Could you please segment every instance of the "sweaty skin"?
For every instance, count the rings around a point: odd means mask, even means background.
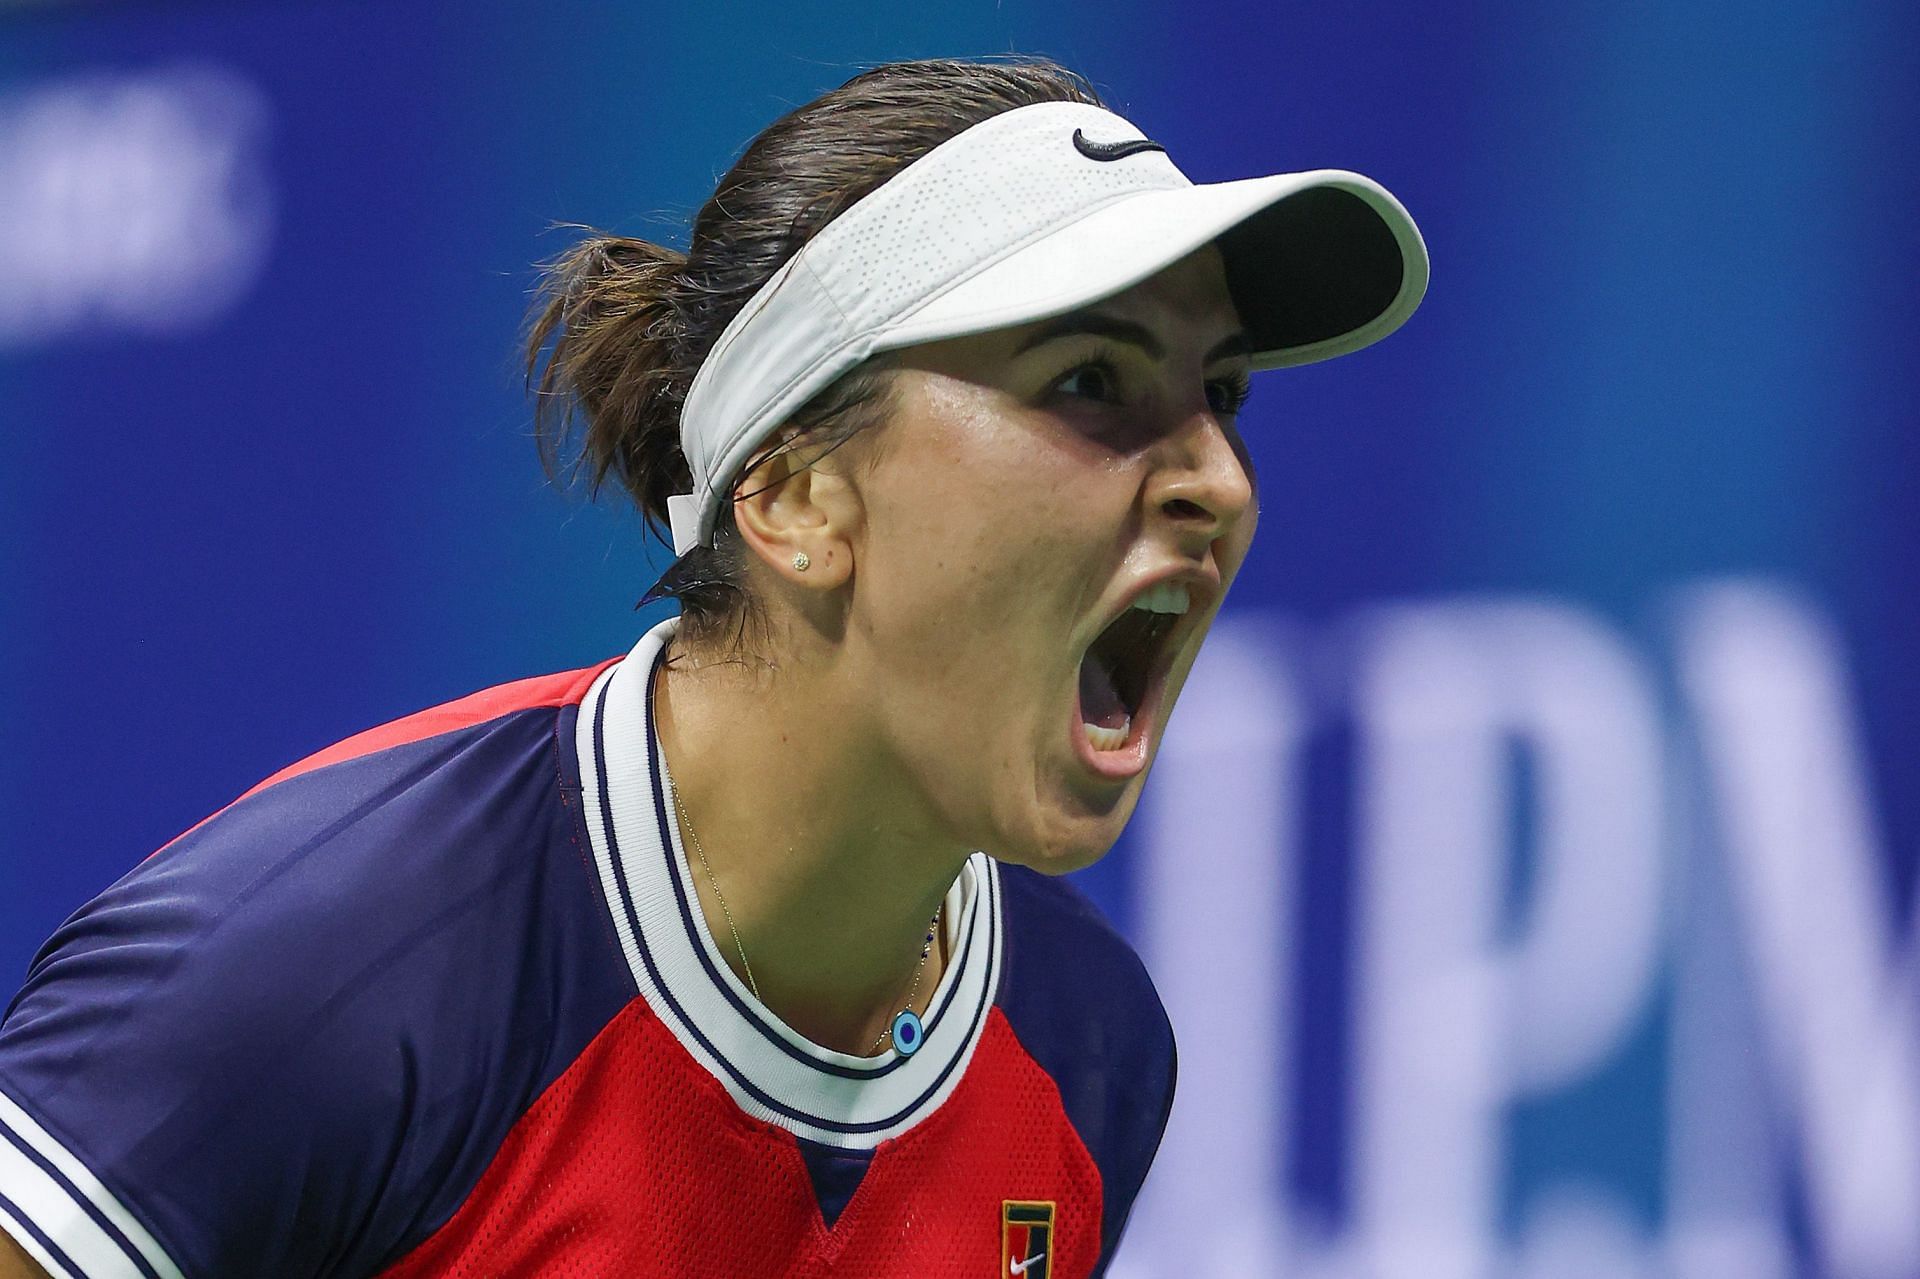
[[[896,355],[892,416],[810,467],[777,460],[750,473],[734,511],[751,555],[749,581],[770,617],[764,640],[743,660],[671,646],[678,660],[658,682],[659,723],[669,765],[721,888],[766,1004],[794,1029],[826,1047],[866,1056],[908,989],[928,919],[971,849],[1054,875],[1089,865],[1111,848],[1136,805],[1146,768],[1120,778],[1095,769],[1076,742],[1079,666],[1088,644],[1143,586],[1177,573],[1194,591],[1164,694],[1146,726],[1149,759],[1204,635],[1248,549],[1257,516],[1252,474],[1232,419],[1248,368],[1218,251],[1209,247],[1068,322],[1052,321],[914,348]],[[695,876],[710,926],[734,962],[726,923],[703,876]],[[937,948],[920,980],[920,1004],[937,984],[944,957]]]
[[[670,766],[741,934],[766,1004],[797,1031],[826,1046],[865,1056],[910,986],[927,921],[971,849],[1054,874],[1087,865],[1109,850],[1136,805],[1145,770],[1121,780],[1091,771],[1073,744],[1079,663],[1088,643],[1147,580],[1178,570],[1218,585],[1197,586],[1149,742],[1150,748],[1249,544],[1256,516],[1252,476],[1230,414],[1246,358],[1218,353],[1240,331],[1217,253],[1207,249],[1087,312],[1108,335],[1072,331],[1032,345],[1045,323],[912,349],[898,356],[894,415],[812,468],[763,472],[739,491],[772,485],[735,505],[739,526],[756,553],[749,574],[771,620],[765,646],[745,661],[685,650],[659,686],[659,722]],[[46,1279],[45,1272],[0,1230],[0,1279]],[[695,875],[710,926],[733,961],[723,918],[702,876]],[[947,956],[936,946],[921,977],[917,1007],[936,986]],[[1157,354],[1111,333],[1146,334]],[[812,560],[805,574],[790,567],[799,550]]]

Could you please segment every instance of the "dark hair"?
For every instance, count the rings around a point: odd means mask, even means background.
[[[620,482],[658,533],[667,525],[666,498],[693,488],[679,438],[680,409],[702,360],[741,306],[805,243],[838,214],[908,164],[976,123],[1017,107],[1057,101],[1102,104],[1086,80],[1047,60],[981,62],[931,60],[881,65],[780,118],[754,139],[695,217],[688,254],[629,237],[593,233],[545,265],[525,349],[527,379],[536,399],[536,437],[549,474],[581,471],[595,495],[610,474]],[[674,597],[681,603],[684,636],[695,643],[731,624],[737,647],[756,605],[745,588],[745,555],[729,501],[719,514],[712,548],[697,547],[678,559],[640,601]],[[818,458],[887,415],[889,382],[883,357],[856,368],[808,402],[755,460],[805,444]]]

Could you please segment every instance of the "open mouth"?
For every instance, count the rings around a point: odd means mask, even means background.
[[[1165,582],[1144,592],[1091,643],[1079,668],[1078,718],[1086,740],[1096,753],[1122,750],[1135,738],[1134,729],[1166,674],[1173,649],[1169,640],[1190,605],[1186,586]]]

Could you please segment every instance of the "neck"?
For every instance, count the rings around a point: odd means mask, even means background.
[[[674,639],[655,689],[656,723],[684,816],[679,817],[707,926],[736,974],[756,985],[762,1003],[798,1033],[827,1048],[866,1056],[913,991],[912,1008],[923,1013],[947,959],[940,937],[922,965],[926,928],[968,855],[968,849],[942,843],[916,815],[918,807],[852,718],[829,665],[808,661],[702,660]],[[719,892],[693,852],[688,826],[699,843]]]

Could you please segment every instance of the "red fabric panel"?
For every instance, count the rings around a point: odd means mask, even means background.
[[[1012,1199],[1056,1202],[1051,1279],[1084,1279],[1098,1259],[1102,1182],[1093,1160],[1067,1118],[1054,1083],[1026,1053],[997,1008],[962,1081],[944,1106],[910,1132],[879,1147],[867,1174],[831,1232],[824,1227],[800,1150],[789,1132],[741,1113],[719,1083],[693,1060],[641,999],[634,1000],[525,1114],[453,1220],[387,1271],[385,1279],[644,1276],[693,1275],[756,1279],[902,1275],[933,1279],[992,1275],[1001,1268],[1003,1202]]]
[[[478,724],[519,710],[563,706],[580,701],[599,673],[621,658],[615,657],[589,668],[529,678],[503,684],[427,709],[349,737],[276,772],[163,846],[160,852],[232,806],[280,782],[318,768]]]
[[[601,671],[619,659],[615,658],[590,668],[524,679],[497,686],[413,714],[347,738],[277,772],[243,794],[242,799],[275,784],[308,771],[382,750],[469,727],[516,711],[544,707],[558,707],[579,701]]]

